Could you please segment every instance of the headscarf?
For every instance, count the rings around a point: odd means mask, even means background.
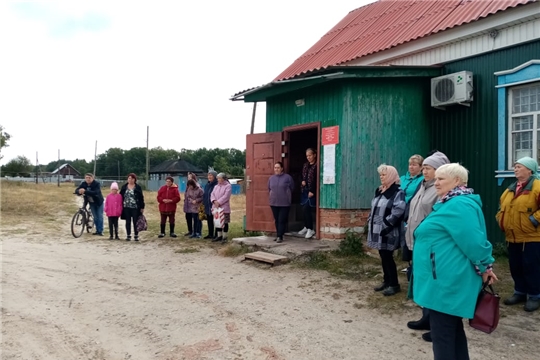
[[[400,184],[400,178],[398,173],[395,167],[388,165],[383,165],[387,168],[385,169],[386,173],[385,181],[379,188],[381,192],[385,191],[394,184]]]
[[[540,176],[537,171],[538,171],[538,165],[537,161],[530,157],[523,157],[515,162],[516,164],[520,164],[524,166],[532,172],[532,176],[536,179],[540,179]]]

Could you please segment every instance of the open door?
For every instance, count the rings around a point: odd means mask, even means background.
[[[275,232],[275,224],[272,212],[269,205],[268,184],[268,178],[274,174],[274,163],[282,160],[282,132],[267,133],[247,135],[246,154],[246,230],[251,231],[260,231]]]

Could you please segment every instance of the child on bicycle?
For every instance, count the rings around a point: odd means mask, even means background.
[[[122,213],[123,207],[123,201],[122,197],[118,192],[119,188],[117,182],[112,182],[109,195],[106,197],[104,210],[108,218],[109,229],[110,235],[109,240],[113,240],[113,231],[114,229],[115,240],[120,240],[118,233],[118,220]]]

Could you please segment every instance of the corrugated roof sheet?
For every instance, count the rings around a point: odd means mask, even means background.
[[[371,4],[366,5],[350,12],[326,34],[273,81],[289,79],[299,75],[341,64],[367,55],[386,50],[401,44],[481,19],[495,13],[524,4],[534,2],[538,0],[380,0]]]

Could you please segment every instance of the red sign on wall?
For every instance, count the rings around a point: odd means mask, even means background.
[[[330,127],[322,128],[322,146],[327,145],[338,144],[339,142],[339,126],[334,126]]]

